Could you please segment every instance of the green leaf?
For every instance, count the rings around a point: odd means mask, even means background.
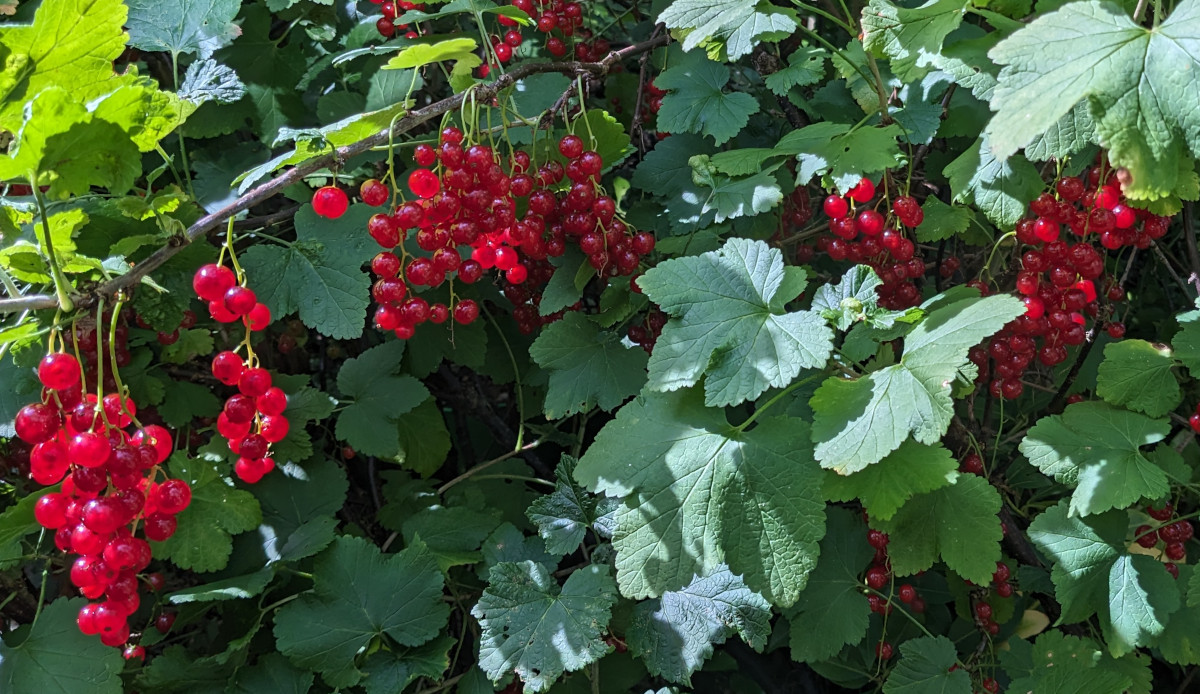
[[[1100,402],[1082,402],[1068,406],[1062,414],[1041,418],[1029,431],[1018,448],[1032,464],[1057,481],[1075,489],[1070,501],[1071,515],[1088,515],[1130,505],[1142,498],[1155,499],[1167,494],[1169,483],[1165,472],[1143,454],[1140,448],[1163,440],[1170,429],[1167,420],[1157,420]]]
[[[126,25],[129,31],[131,45],[146,51],[161,51],[175,54],[198,53],[205,58],[240,34],[240,28],[233,23],[241,4],[238,0],[126,0],[129,7],[129,15]]]
[[[1133,339],[1110,343],[1104,349],[1104,361],[1100,364],[1097,379],[1097,393],[1107,402],[1146,414],[1151,417],[1163,417],[1179,405],[1182,395],[1172,369],[1175,365],[1170,348],[1162,345],[1154,345],[1146,341]]]
[[[970,675],[961,668],[950,670],[957,662],[957,653],[953,641],[943,636],[910,639],[900,645],[901,658],[891,672],[883,687],[884,694],[968,694],[972,691]]]
[[[1068,516],[1068,502],[1064,500],[1051,507],[1034,519],[1029,528],[1030,539],[1052,562],[1051,578],[1054,584],[1056,597],[1062,606],[1061,623],[1071,623],[1085,620],[1108,601],[1108,571],[1120,554],[1128,527],[1124,512],[1113,511],[1084,518]]]
[[[920,443],[934,444],[944,435],[952,417],[951,387],[958,370],[967,364],[967,351],[1024,311],[1023,304],[1009,296],[980,297],[947,302],[931,311],[906,337],[904,354],[900,362],[854,380],[835,377],[826,380],[816,392],[811,402],[814,411],[813,434],[816,456],[822,466],[844,475],[854,473],[881,460],[911,435]]]
[[[587,413],[597,406],[604,411],[611,411],[640,390],[645,382],[645,373],[648,357],[645,351],[637,347],[626,348],[617,333],[601,330],[582,313],[572,312],[543,329],[529,349],[529,356],[537,364],[550,372],[548,389],[544,405],[544,413],[548,419],[558,419],[577,413]]]
[[[385,652],[377,652],[368,658],[363,670],[367,676],[364,683],[367,694],[391,694],[402,691],[412,682],[421,677],[426,677],[433,681],[440,680],[450,665],[449,651],[453,648],[456,642],[453,637],[444,636],[421,646],[398,649],[395,653]]]
[[[600,526],[600,517],[611,510],[608,498],[598,499],[588,494],[573,478],[578,460],[564,454],[556,468],[556,482],[555,491],[539,498],[529,508],[526,515],[536,526],[548,552],[560,555],[570,554],[576,550],[584,539],[588,528],[594,525],[611,530],[607,525]]]
[[[1170,617],[1180,607],[1181,601],[1175,579],[1168,573],[1161,562],[1148,556],[1127,554],[1117,558],[1109,571],[1108,620],[1105,631],[1110,652],[1115,656],[1123,655],[1138,647],[1152,645],[1165,628]]]
[[[999,543],[1003,535],[996,515],[1001,511],[1002,501],[998,492],[984,479],[974,475],[960,475],[954,484],[914,497],[903,505],[890,520],[875,519],[876,526],[890,535],[889,554],[894,572],[899,575],[910,575],[930,568],[940,556],[947,566],[969,581],[986,586],[1001,556]]]
[[[296,560],[310,556],[323,549],[333,540],[337,521],[334,516],[344,505],[349,484],[344,471],[333,460],[317,458],[308,462],[304,468],[292,463],[282,465],[254,486],[254,492],[259,499],[263,510],[263,523],[257,531],[265,563]]]
[[[732,138],[746,126],[750,116],[759,110],[758,102],[749,94],[737,92],[727,94],[723,90],[730,77],[730,71],[727,66],[709,59],[699,51],[682,55],[681,59],[663,72],[654,80],[657,87],[671,92],[663,96],[657,119],[659,130],[670,133],[695,133],[711,136],[718,146]]]
[[[1095,138],[1095,128],[1087,104],[1081,102],[1047,129],[1044,133],[1034,138],[1025,148],[1025,156],[1032,161],[1046,161],[1066,158],[1083,150],[1090,145]]]
[[[729,61],[734,61],[741,57],[749,54],[762,35],[780,32],[788,35],[796,29],[796,23],[791,17],[767,3],[757,3],[744,0],[676,0],[660,14],[658,20],[669,28],[686,30],[682,45],[684,51],[689,51],[716,38],[724,43]]]
[[[169,461],[171,477],[186,480],[192,487],[192,497],[190,505],[178,515],[178,526],[174,535],[165,541],[151,543],[156,557],[168,559],[181,568],[201,572],[216,571],[226,567],[232,550],[232,535],[254,529],[262,522],[262,514],[258,501],[251,493],[234,488],[231,482],[221,476],[213,464],[203,459],[188,459],[181,454],[175,454]]]
[[[61,87],[50,87],[39,94],[26,106],[15,143],[11,145],[7,156],[0,156],[0,179],[28,179],[31,174],[38,173],[38,185],[50,185],[48,195],[55,200],[88,193],[93,185],[107,187],[112,193],[121,194],[128,190],[141,170],[138,148],[121,127],[97,117],[86,109],[74,92]]]
[[[209,388],[198,384],[185,381],[172,380],[166,381],[166,392],[163,402],[157,409],[166,424],[176,428],[183,428],[199,417],[217,417],[223,404]]]
[[[396,419],[400,449],[395,461],[403,466],[416,472],[424,477],[428,477],[442,467],[452,446],[450,434],[445,424],[444,416],[435,399],[429,398],[415,408]]]
[[[682,590],[665,592],[660,598],[641,602],[635,608],[626,636],[631,653],[644,660],[651,675],[660,676],[671,682],[691,686],[691,677],[713,653],[713,645],[720,645],[735,633],[757,651],[763,648],[770,633],[770,606],[762,597],[745,586],[741,579],[724,566],[718,566],[710,575],[696,578]]]
[[[712,189],[702,208],[703,212],[715,212],[715,221],[719,223],[731,219],[762,214],[777,206],[784,198],[778,182],[772,174],[763,172],[746,178],[709,177],[704,183]]]
[[[574,246],[569,246],[564,254],[549,260],[555,269],[543,292],[541,301],[538,306],[539,315],[546,316],[571,306],[582,299],[584,288],[579,286],[575,279],[582,272],[586,272],[584,266],[587,261],[586,256]]]
[[[374,253],[371,239],[361,232],[374,210],[367,205],[354,205],[339,220],[320,220],[309,205],[305,205],[295,216],[297,239],[293,245],[257,244],[241,255],[241,262],[249,279],[249,285],[277,319],[296,311],[305,325],[338,340],[361,336],[366,317],[370,280],[361,267]]]
[[[620,498],[613,544],[616,551],[617,579],[623,594],[631,598],[652,597],[688,585],[694,575],[704,575],[723,563],[774,604],[792,604],[816,564],[817,544],[824,531],[824,508],[804,422],[782,418],[769,418],[743,433],[730,426],[721,410],[705,408],[695,390],[674,393],[645,395],[624,406],[600,432],[576,468],[575,478],[591,490]]]
[[[888,57],[891,71],[904,82],[918,81],[931,69],[933,57],[939,55],[946,36],[960,25],[967,3],[962,0],[929,0],[916,8],[901,7],[887,0],[870,0],[862,15],[863,46],[879,57]]]
[[[215,343],[210,330],[206,329],[197,329],[179,330],[177,341],[170,345],[164,346],[160,354],[160,358],[164,363],[173,364],[184,364],[195,358],[211,354],[214,349]]]
[[[806,588],[800,593],[798,602],[787,613],[790,624],[790,644],[792,659],[798,662],[811,663],[827,660],[837,655],[844,645],[856,645],[866,636],[871,611],[866,596],[862,593],[859,577],[873,559],[873,549],[861,540],[866,530],[857,513],[840,507],[830,507],[827,512],[827,532],[821,543],[821,560],[811,574]]]
[[[915,231],[918,242],[927,243],[948,239],[967,230],[971,220],[972,214],[969,208],[951,205],[947,205],[934,195],[929,195],[921,207],[925,217]]]
[[[9,50],[9,67],[0,66],[0,128],[16,133],[20,128],[26,104],[48,88],[69,86],[75,99],[84,102],[109,91],[128,78],[116,76],[112,63],[124,52],[127,37],[122,28],[126,21],[127,7],[119,0],[95,0],[82,3],[78,0],[46,0],[38,6],[32,25],[0,27],[0,44]],[[11,68],[14,72],[11,85],[3,79]]]
[[[397,69],[414,68],[447,60],[461,61],[465,59],[469,62],[474,59],[473,67],[480,64],[481,60],[471,52],[475,50],[477,45],[473,38],[462,37],[443,40],[432,44],[415,44],[404,49],[387,63],[386,69]]]
[[[695,385],[705,373],[705,401],[710,407],[735,404],[756,398],[770,386],[785,387],[803,369],[823,366],[832,348],[832,332],[819,315],[810,311],[786,312],[784,305],[805,289],[805,271],[784,266],[781,252],[760,241],[732,238],[721,250],[662,262],[639,278],[638,283],[647,296],[671,316],[649,360],[649,389],[667,391]]]
[[[164,597],[170,604],[219,601],[250,598],[261,594],[266,587],[275,576],[275,571],[272,567],[250,574],[224,579],[174,592]]]
[[[1016,155],[1000,161],[988,146],[986,138],[981,138],[961,155],[945,167],[943,172],[949,179],[954,201],[975,205],[988,219],[1001,228],[1011,228],[1026,212],[1028,203],[1043,190],[1044,184],[1038,171],[1024,156]]]
[[[97,638],[82,634],[76,624],[77,611],[87,602],[80,598],[55,600],[44,609],[33,627],[22,627],[16,631],[7,631],[0,646],[0,692],[52,692],[56,694],[118,694],[124,690],[119,674],[125,668],[119,650],[103,645]]]
[[[1152,29],[1136,24],[1120,6],[1098,0],[1071,3],[1043,16],[999,43],[988,55],[1003,67],[990,104],[996,112],[986,130],[993,152],[1003,159],[1047,130],[1079,103],[1086,100],[1100,141],[1114,167],[1127,167],[1131,178],[1123,189],[1131,198],[1153,200],[1182,190],[1178,163],[1189,147],[1193,155],[1200,155],[1200,114],[1192,106],[1193,96],[1200,88],[1200,1],[1186,0],[1175,6],[1173,13]]]
[[[831,501],[850,501],[860,498],[864,508],[874,520],[889,521],[913,496],[940,489],[956,482],[958,463],[950,452],[940,444],[926,445],[908,440],[878,463],[848,476],[827,472],[823,484],[824,495]]]
[[[245,86],[236,73],[230,68],[210,58],[193,61],[187,69],[182,83],[179,88],[178,96],[198,106],[209,101],[224,104],[240,101],[245,95]]]
[[[356,665],[356,655],[374,639],[385,635],[404,646],[419,646],[437,635],[449,616],[449,607],[441,601],[444,579],[428,549],[418,541],[395,555],[382,555],[376,547],[364,539],[342,536],[316,558],[312,571],[314,579],[313,591],[279,609],[275,617],[274,633],[280,651],[299,667],[319,671],[326,682],[334,687],[348,687],[358,683],[364,674]]]
[[[1017,691],[1050,691],[1055,692],[1072,691],[1081,693],[1104,691],[1135,691],[1131,675],[1122,671],[1120,661],[1105,658],[1102,652],[1091,639],[1065,635],[1057,631],[1047,631],[1039,636],[1032,649],[1032,657],[1027,671],[1029,676],[1013,680],[1010,689]],[[1013,667],[1006,667],[1011,676],[1014,671]]]
[[[339,414],[335,432],[338,438],[347,442],[362,454],[392,458],[398,455],[400,450],[400,438],[396,422],[399,417],[412,410],[429,398],[429,390],[412,376],[391,376],[399,367],[405,343],[398,341],[390,341],[372,348],[356,358],[346,360],[338,374],[338,389],[354,401]]]
[[[785,96],[793,87],[817,84],[825,75],[825,61],[828,56],[828,52],[821,48],[801,47],[791,53],[787,58],[788,66],[765,77],[765,85],[778,96]]]
[[[445,506],[435,505],[417,512],[403,522],[402,533],[407,542],[414,542],[418,537],[434,556],[443,572],[455,565],[473,563],[479,560],[478,551],[482,543],[499,525],[498,513],[491,509],[483,511],[460,506]]]
[[[126,132],[141,152],[153,151],[160,141],[182,123],[191,107],[182,103],[174,94],[158,90],[156,84],[148,79],[142,79],[136,84],[123,85],[87,105],[96,118],[116,125]],[[176,190],[149,197],[148,205],[159,211],[173,211],[185,197]]]
[[[314,677],[313,673],[300,670],[294,667],[279,653],[268,653],[257,660],[254,667],[238,670],[234,687],[229,690],[230,694],[258,694],[262,692],[270,692],[274,694],[307,694],[313,685]]]
[[[606,655],[610,648],[602,639],[617,597],[615,587],[606,567],[592,565],[573,571],[561,589],[542,564],[527,561],[518,563],[500,563],[491,569],[488,586],[472,611],[480,625],[479,665],[495,683],[511,671],[523,680],[526,694],[545,691],[565,672],[578,670]]]
[[[1165,629],[1158,637],[1157,646],[1166,661],[1178,665],[1191,665],[1200,664],[1200,606],[1192,604],[1200,595],[1196,590],[1197,574],[1194,565],[1178,566],[1180,572],[1179,585],[1187,584],[1187,606],[1174,613],[1168,622]]]
[[[898,165],[900,154],[897,138],[903,134],[898,125],[879,127],[853,127],[844,123],[822,122],[790,132],[781,139],[775,148],[776,152],[796,156],[799,163],[797,174],[797,185],[805,185],[816,175],[828,176],[837,189],[844,192],[858,184],[864,176],[868,177]]]
[[[837,284],[822,284],[813,295],[812,310],[819,313],[840,331],[846,331],[860,321],[874,328],[891,328],[898,319],[905,317],[905,312],[882,309],[878,306],[878,294],[876,289],[883,284],[873,269],[866,265],[856,265],[846,272]]]

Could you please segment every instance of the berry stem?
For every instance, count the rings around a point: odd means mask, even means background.
[[[487,306],[480,304],[481,312],[491,324],[499,337],[509,357],[514,373],[514,382],[517,398],[518,410],[520,418],[518,428],[516,442],[514,446],[514,452],[522,451],[525,429],[525,405],[521,375],[514,353],[508,341],[500,327],[486,307]]]
[[[32,191],[38,211],[42,227],[44,252],[51,269],[51,273],[57,299],[57,305],[62,311],[69,312],[74,309],[74,303],[70,296],[72,287],[62,271],[53,244],[52,235],[48,219],[48,214],[44,199],[41,193],[36,172],[30,172],[30,178]]]

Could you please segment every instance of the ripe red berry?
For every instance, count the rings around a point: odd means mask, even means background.
[[[469,299],[465,299],[458,302],[453,309],[453,316],[455,321],[460,324],[465,325],[472,323],[476,320],[479,314],[479,309],[478,304],[473,300]]]
[[[992,581],[997,584],[1007,582],[1011,575],[1011,571],[1008,565],[1003,562],[998,561],[996,565],[996,569],[992,576]]]
[[[1174,514],[1174,510],[1172,504],[1166,503],[1159,507],[1147,507],[1146,511],[1150,516],[1156,520],[1163,521],[1169,520]]]
[[[848,191],[847,195],[856,202],[865,203],[869,201],[875,196],[876,188],[874,183],[869,179],[863,178],[860,182]]]
[[[416,164],[421,167],[428,168],[432,167],[437,162],[437,151],[431,144],[424,144],[417,145],[414,151],[413,157]]]
[[[876,645],[875,650],[877,659],[882,660],[890,660],[893,656],[893,647],[890,643],[884,642]]]
[[[67,389],[79,383],[81,378],[81,368],[74,356],[64,352],[48,354],[40,361],[38,368],[38,378],[45,387],[55,390],[62,390]]]
[[[1002,598],[1008,598],[1012,596],[1014,591],[1012,585],[1006,582],[1007,583],[1000,583],[995,586],[995,591],[998,596]]]
[[[845,217],[849,211],[849,206],[844,197],[836,195],[829,195],[823,202],[823,210],[830,219],[839,219]]]
[[[980,602],[975,605],[974,610],[976,617],[980,620],[985,622],[991,619],[992,613],[992,609],[991,605],[985,602]]]
[[[370,206],[377,207],[382,205],[387,202],[389,195],[389,191],[386,185],[376,179],[369,179],[360,186],[360,196],[364,203]]]
[[[441,181],[434,172],[428,169],[418,168],[409,173],[408,184],[413,193],[422,198],[427,199],[433,198],[437,194],[441,188]]]
[[[575,159],[580,157],[584,150],[584,143],[580,137],[573,135],[567,135],[560,139],[558,146],[559,152],[568,159]]]
[[[911,604],[917,596],[915,588],[908,584],[902,584],[898,589],[897,593],[900,600],[906,604]]]
[[[873,566],[865,573],[865,580],[868,586],[876,590],[881,589],[888,582],[889,576],[887,570],[879,566]]]
[[[349,202],[346,193],[336,186],[325,186],[314,192],[312,201],[314,212],[319,216],[331,219],[338,219],[348,210]]]
[[[159,615],[155,622],[155,627],[160,633],[165,634],[169,632],[174,625],[177,615],[173,612],[164,612]]]
[[[983,475],[984,471],[984,465],[982,457],[976,453],[970,453],[963,458],[960,465],[960,471],[970,474]]]
[[[867,539],[869,545],[878,550],[883,550],[887,548],[889,541],[889,537],[886,533],[873,529],[868,530]]]
[[[200,298],[206,301],[223,300],[226,292],[237,284],[236,276],[232,270],[226,267],[213,264],[207,264],[200,267],[193,276],[193,289]]]

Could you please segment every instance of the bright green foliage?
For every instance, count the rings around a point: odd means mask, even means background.
[[[538,563],[526,561],[518,563],[499,563],[491,570],[488,587],[472,611],[482,628],[479,665],[494,682],[513,670],[522,678],[526,694],[547,690],[563,673],[577,670],[601,658],[610,648],[601,638],[610,618],[610,611],[617,599],[616,589],[605,567],[593,565],[574,571],[560,588],[544,567]]]
[[[254,573],[220,580],[175,592],[165,597],[166,601],[172,604],[180,604],[248,598],[261,594],[265,588],[275,576],[274,569],[268,568]]]
[[[861,321],[872,328],[890,328],[901,318],[906,316],[905,312],[887,310],[879,307],[877,288],[883,284],[877,274],[868,265],[856,265],[845,273],[840,282],[833,284],[824,284],[815,291],[812,303],[812,310],[818,313],[840,331],[846,331]]]
[[[69,88],[74,98],[82,102],[108,92],[123,82],[115,77],[111,62],[124,51],[126,36],[122,30],[127,14],[126,5],[119,0],[47,0],[39,5],[32,26],[0,27],[0,44],[10,52],[7,56],[0,50],[0,126],[16,133],[20,128],[24,105],[49,87]]]
[[[735,404],[756,398],[770,386],[784,387],[804,368],[823,366],[831,350],[832,333],[819,315],[810,311],[786,312],[785,304],[798,296],[806,286],[805,271],[784,266],[781,252],[761,242],[732,238],[721,250],[661,263],[637,280],[646,295],[672,317],[663,329],[649,362],[649,389],[667,391],[695,385],[705,373],[705,403],[711,406]]]
[[[170,460],[168,466],[172,477],[187,481],[192,487],[191,504],[177,516],[178,526],[174,535],[161,543],[152,543],[155,556],[167,558],[181,568],[202,572],[220,570],[227,564],[232,550],[232,535],[254,529],[261,521],[263,516],[258,502],[250,492],[234,488],[231,482],[223,476],[214,464],[202,458],[190,459],[177,453]]]
[[[748,178],[734,179],[713,175],[705,164],[708,155],[697,155],[690,163],[693,164],[693,180],[713,189],[703,204],[702,212],[715,212],[715,222],[720,222],[741,217],[761,214],[773,208],[783,200],[783,194],[775,177],[768,173],[760,173]]]
[[[885,0],[872,0],[862,12],[863,46],[880,57],[888,57],[891,71],[906,82],[919,79],[931,69],[933,56],[939,55],[944,38],[960,24],[966,4],[961,0],[931,0],[916,8],[904,8]]]
[[[75,622],[79,609],[87,603],[82,598],[55,600],[44,608],[35,627],[5,632],[5,640],[0,645],[0,692],[53,692],[57,694],[118,694],[124,690],[119,675],[124,665],[118,650],[105,646],[95,637],[81,634]]]
[[[1152,200],[1180,192],[1187,184],[1179,179],[1179,162],[1188,152],[1200,157],[1200,117],[1191,101],[1200,86],[1200,33],[1200,1],[1184,0],[1153,31],[1135,24],[1126,13],[1110,3],[1092,0],[1070,4],[1040,18],[1001,42],[989,53],[992,59],[1004,66],[990,104],[997,112],[986,130],[994,153],[1007,158],[1070,111],[1078,102],[1087,100],[1100,143],[1106,147],[1112,165],[1129,168],[1131,182],[1124,190],[1130,197]]]
[[[372,348],[356,358],[347,360],[338,373],[338,387],[342,394],[354,401],[339,416],[336,431],[337,436],[365,455],[388,457],[396,456],[400,450],[400,440],[396,422],[401,416],[415,408],[430,396],[425,386],[410,376],[392,376],[399,367],[404,347],[404,342],[388,342]]]
[[[213,101],[224,104],[237,102],[245,96],[245,86],[232,69],[212,59],[203,59],[192,62],[188,67],[178,93],[179,97],[185,99],[198,106],[209,101]]]
[[[575,482],[573,475],[578,461],[565,454],[556,468],[556,484],[555,491],[538,499],[527,511],[528,519],[536,525],[548,551],[555,554],[564,555],[575,551],[583,540],[589,525],[606,535],[611,535],[611,518],[603,518],[615,508],[615,500],[607,498],[594,498]]]
[[[1193,604],[1200,599],[1200,594],[1197,590],[1197,573],[1194,566],[1180,566],[1180,586],[1186,585],[1186,605],[1172,615],[1164,631],[1159,635],[1157,646],[1167,661],[1179,665],[1191,665],[1200,664],[1200,605]]]
[[[834,501],[852,501],[857,497],[874,520],[888,521],[915,495],[926,493],[954,484],[958,476],[958,463],[947,449],[940,445],[926,445],[909,439],[878,463],[846,477],[827,470],[823,484],[823,491],[827,499]]]
[[[640,390],[645,382],[645,372],[648,356],[643,349],[625,347],[616,333],[602,330],[580,313],[571,311],[558,321],[546,327],[530,347],[530,357],[540,366],[550,372],[549,387],[544,406],[546,417],[556,419],[582,412],[588,412],[597,406],[606,411],[611,411]]]
[[[936,692],[943,694],[968,694],[972,691],[970,677],[963,669],[949,670],[956,664],[957,654],[953,642],[943,636],[912,639],[900,645],[901,658],[883,686],[884,694],[922,694]]]
[[[1062,621],[1069,622],[1079,621],[1099,613],[1110,653],[1118,658],[1136,647],[1151,645],[1164,630],[1171,615],[1181,604],[1179,590],[1161,563],[1147,556],[1127,554],[1124,550],[1126,525],[1123,514],[1114,511],[1085,519],[1067,517],[1067,502],[1061,501],[1036,518],[1030,528],[1029,534],[1034,543],[1053,560],[1052,579],[1063,610]]]
[[[1002,537],[1000,523],[996,516],[1002,505],[999,493],[984,479],[974,475],[960,475],[954,484],[914,497],[903,505],[890,520],[875,519],[874,526],[890,535],[889,554],[894,572],[899,575],[908,575],[930,568],[940,556],[949,568],[964,578],[978,584],[987,584],[1001,556],[999,544]]]
[[[817,543],[824,533],[824,508],[805,423],[781,418],[767,419],[745,433],[729,426],[721,411],[703,407],[695,390],[668,394],[648,394],[628,404],[603,428],[577,466],[574,477],[591,490],[622,498],[613,543],[617,553],[617,581],[627,597],[652,597],[687,585],[695,575],[705,575],[723,563],[774,604],[792,604],[816,562]]]
[[[794,87],[809,85],[817,82],[826,74],[825,61],[829,54],[823,48],[801,47],[792,52],[787,59],[788,66],[776,72],[766,76],[765,81],[768,88],[777,95],[782,96]]]
[[[1081,102],[1027,145],[1024,150],[1026,157],[1032,161],[1046,161],[1054,158],[1059,159],[1067,157],[1084,149],[1095,139],[1095,129],[1087,103]]]
[[[239,28],[233,23],[241,4],[235,0],[127,0],[129,15],[126,25],[129,31],[130,44],[143,50],[168,52],[175,56],[187,53],[199,53],[203,59],[241,33]]]
[[[661,109],[657,115],[660,129],[673,133],[694,133],[711,136],[717,145],[723,144],[744,128],[750,116],[758,111],[759,105],[751,95],[739,92],[725,93],[724,88],[730,77],[729,68],[708,58],[700,52],[691,52],[684,55],[655,79],[655,85],[671,92],[663,97]]]
[[[1023,156],[1015,155],[1003,160],[998,159],[989,148],[986,138],[980,138],[975,145],[971,146],[943,170],[949,179],[955,202],[973,203],[988,219],[1001,228],[1010,228],[1025,214],[1028,202],[1041,192],[1043,183],[1037,169]]]
[[[926,243],[948,239],[966,231],[971,222],[971,212],[967,207],[948,205],[935,196],[928,196],[921,206],[924,217],[923,221],[916,229],[917,240]]]
[[[796,27],[796,23],[789,15],[768,3],[757,3],[745,0],[675,0],[660,15],[658,20],[669,28],[679,30],[683,38],[683,50],[690,51],[696,47],[723,43],[728,59],[732,61],[750,53],[754,46],[763,35],[789,35]]]
[[[373,211],[365,205],[356,205],[337,221],[320,220],[307,204],[296,215],[297,240],[292,246],[258,244],[243,254],[241,263],[249,278],[250,286],[277,319],[296,311],[304,323],[332,337],[344,339],[361,335],[366,317],[367,296],[370,279],[361,267],[375,253],[374,242],[361,231]]]
[[[829,122],[815,124],[790,132],[781,139],[774,149],[776,154],[794,155],[799,163],[796,180],[799,185],[807,184],[814,176],[826,176],[838,191],[844,192],[856,185],[864,176],[874,178],[876,174],[892,166],[900,153],[896,139],[901,133],[899,126],[853,128],[845,124]]]
[[[356,665],[356,654],[373,640],[385,635],[403,646],[418,646],[432,639],[446,621],[449,609],[441,600],[444,581],[433,557],[422,543],[414,543],[396,555],[383,555],[370,543],[362,539],[343,536],[316,558],[313,569],[314,583],[313,592],[282,607],[276,614],[274,631],[280,651],[298,666],[319,671],[327,683],[335,687],[347,687],[358,683],[364,674]],[[324,628],[314,629],[313,624],[321,624]]]
[[[792,658],[799,662],[819,662],[833,657],[847,644],[858,644],[866,634],[869,622],[870,609],[859,578],[873,558],[873,550],[865,541],[866,529],[855,513],[843,508],[831,507],[828,511],[827,532],[821,543],[821,559],[793,608],[787,613],[790,625],[790,645]]]
[[[943,305],[930,312],[905,339],[905,353],[900,362],[854,380],[831,378],[816,392],[811,403],[814,410],[813,435],[816,456],[823,466],[842,474],[851,474],[881,460],[911,435],[920,443],[933,444],[945,433],[952,416],[951,388],[956,372],[966,364],[967,350],[1025,310],[1019,301],[1007,295],[981,298],[966,298]]]
[[[1016,691],[1063,691],[1068,685],[1078,692],[1099,691],[1126,691],[1132,687],[1133,679],[1115,667],[1115,661],[1106,658],[1095,642],[1087,638],[1065,635],[1059,632],[1049,631],[1039,635],[1032,649],[1032,657],[1027,676],[1013,680],[1011,688]],[[1011,674],[1015,669],[1010,665],[1007,669]]]
[[[1097,393],[1107,402],[1146,414],[1151,417],[1163,417],[1180,403],[1181,394],[1178,382],[1172,370],[1175,364],[1170,348],[1155,345],[1142,340],[1124,340],[1106,346],[1097,379]]]
[[[713,644],[723,644],[727,638],[736,634],[757,651],[762,649],[770,633],[770,605],[759,595],[746,587],[739,576],[732,574],[727,567],[719,566],[711,575],[694,579],[689,585],[678,591],[668,591],[659,598],[637,604],[627,636],[630,648],[635,654],[645,658],[650,673],[676,683],[691,685],[691,675],[713,654]]]
[[[1069,406],[1062,414],[1043,418],[1031,429],[1020,445],[1020,450],[1038,468],[1061,483],[1076,488],[1071,498],[1071,515],[1087,515],[1130,505],[1142,498],[1155,499],[1166,493],[1168,486],[1166,472],[1139,450],[1144,446],[1161,441],[1169,431],[1168,423],[1098,402],[1084,402]]]

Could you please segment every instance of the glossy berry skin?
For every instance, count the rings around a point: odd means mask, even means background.
[[[884,568],[877,566],[873,566],[865,573],[865,581],[870,588],[877,590],[881,589],[888,582],[888,573]]]
[[[224,302],[226,309],[236,316],[241,317],[247,315],[255,306],[257,302],[256,294],[252,290],[240,286],[236,286],[229,289],[224,296]]]
[[[436,174],[432,170],[419,168],[412,171],[408,177],[408,184],[413,193],[422,198],[427,199],[433,198],[439,191],[441,187],[441,183]]]
[[[369,179],[360,186],[360,196],[367,205],[374,207],[380,206],[387,202],[389,195],[389,191],[386,185],[376,179]]]
[[[314,193],[312,201],[314,212],[319,216],[330,219],[336,219],[344,215],[350,204],[346,193],[336,186],[324,186]]]
[[[849,205],[843,197],[835,195],[831,195],[826,197],[821,208],[830,219],[836,219],[845,217],[849,211]]]
[[[193,276],[193,289],[200,298],[206,301],[222,300],[228,290],[237,284],[236,276],[230,268],[213,264],[207,264],[200,267]]]
[[[558,144],[559,152],[568,159],[574,159],[578,158],[583,154],[584,146],[582,139],[574,135],[569,135],[562,137]]]
[[[875,650],[877,658],[882,661],[888,660],[892,658],[894,653],[893,650],[893,646],[889,643],[885,642],[883,643],[877,644]]]
[[[67,389],[79,383],[81,378],[81,369],[78,361],[72,355],[65,353],[54,353],[44,356],[38,366],[38,377],[41,383],[47,388],[58,390]]]
[[[875,196],[876,188],[874,182],[864,177],[859,183],[852,188],[847,194],[852,200],[861,203],[865,203],[871,200]]]
[[[472,323],[478,318],[479,312],[478,304],[474,300],[466,299],[458,302],[453,309],[453,317],[456,322],[460,324],[465,325]]]

